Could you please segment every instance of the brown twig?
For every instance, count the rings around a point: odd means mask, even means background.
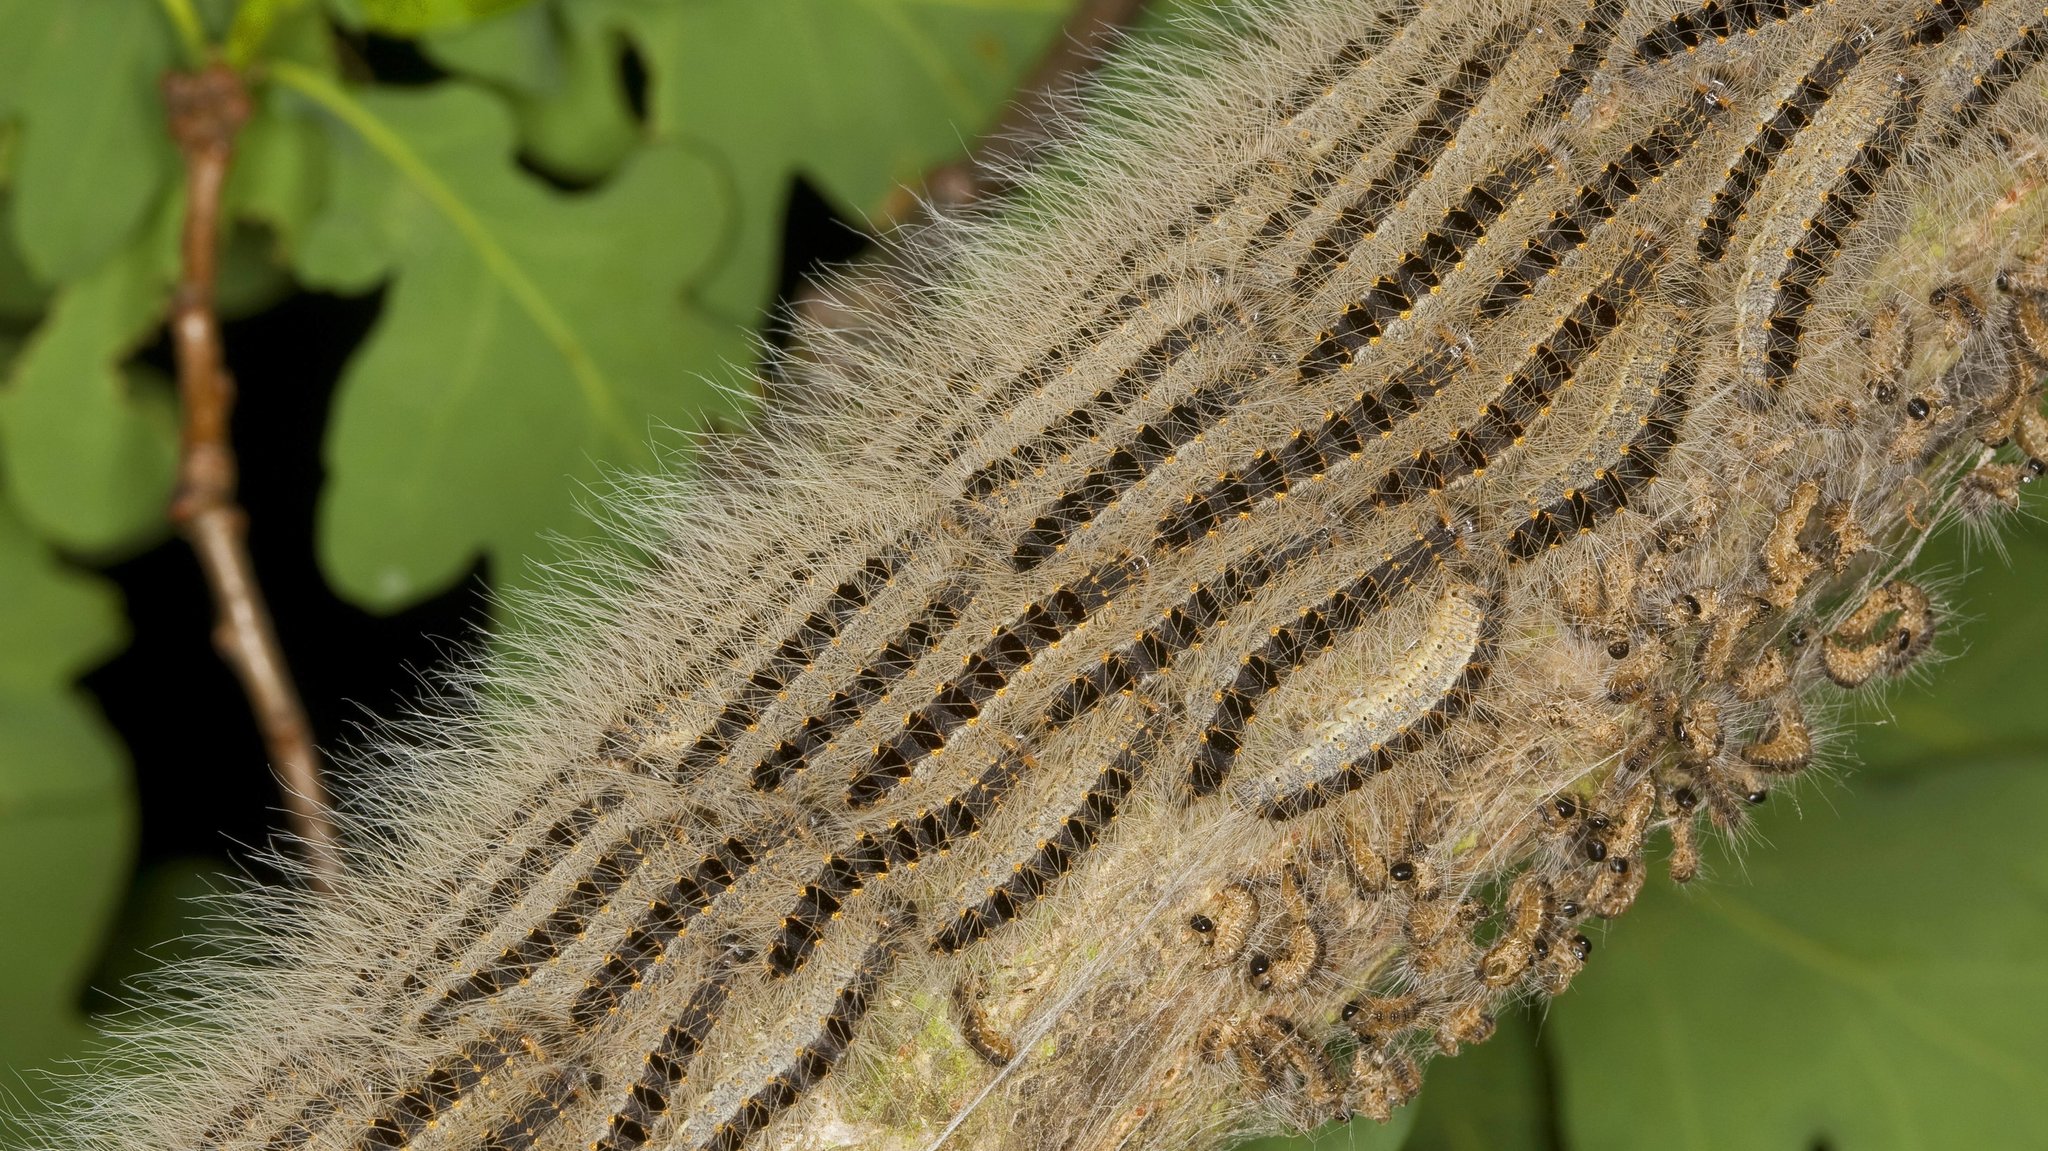
[[[282,652],[246,545],[247,515],[236,499],[237,472],[230,431],[235,385],[224,364],[220,329],[214,306],[222,195],[233,157],[236,135],[251,113],[247,92],[233,69],[218,63],[198,72],[168,74],[162,83],[170,130],[185,163],[187,203],[182,233],[182,274],[175,292],[171,322],[183,416],[178,486],[168,514],[195,551],[218,611],[213,644],[241,681],[276,771],[281,775],[292,830],[303,843],[314,884],[325,888],[339,861],[311,728]]]

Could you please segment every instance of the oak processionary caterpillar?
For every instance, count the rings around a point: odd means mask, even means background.
[[[1645,843],[1668,834],[1677,878],[1692,876],[1700,821],[1724,831],[1814,758],[1828,698],[1896,676],[1930,646],[1941,608],[1911,569],[1927,534],[1959,518],[1994,522],[2048,460],[2039,378],[2048,363],[2048,11],[2036,0],[1248,0],[1180,46],[1138,49],[1128,93],[1109,86],[1074,105],[1075,126],[1003,202],[933,226],[907,246],[900,279],[839,285],[859,325],[804,330],[754,431],[708,444],[696,473],[649,482],[618,514],[648,559],[597,562],[590,595],[388,740],[379,784],[346,814],[353,853],[331,896],[262,895],[242,910],[269,929],[241,962],[190,972],[181,1015],[134,1039],[43,1133],[50,1146],[225,1151],[764,1147],[1189,1148],[1355,1112],[1382,1117],[1415,1091],[1427,1055],[1485,1039],[1503,1004],[1561,992],[1588,962],[1586,920],[1621,915],[1643,883]]]

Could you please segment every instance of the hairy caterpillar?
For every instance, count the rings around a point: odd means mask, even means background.
[[[600,573],[603,607],[572,614],[393,745],[387,788],[356,813],[350,869],[330,897],[257,909],[288,920],[257,965],[217,972],[144,1073],[85,1084],[54,1145],[214,1149],[874,1146],[1184,1147],[1352,1111],[1381,1116],[1414,1092],[1424,1057],[1484,1039],[1503,1002],[1562,991],[1588,960],[1584,921],[1623,913],[1643,883],[1645,842],[1667,832],[1687,874],[1699,818],[1726,830],[1813,756],[1810,703],[1899,673],[1930,645],[1939,607],[1908,570],[1926,533],[1959,515],[1995,516],[2045,464],[2038,375],[2047,353],[2047,13],[2036,0],[1254,1],[1201,47],[1152,54],[1143,95],[1108,96],[1004,205],[936,227],[856,329],[807,332],[757,430],[714,446],[701,474],[652,484],[627,513],[650,560]]]

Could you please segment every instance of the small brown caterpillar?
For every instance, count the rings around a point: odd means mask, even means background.
[[[624,514],[642,557],[611,595],[482,673],[485,691],[448,702],[349,825],[354,852],[328,898],[264,897],[249,914],[283,924],[259,962],[200,975],[186,1026],[142,1042],[133,1078],[95,1080],[44,1142],[72,1148],[732,1150],[836,1141],[885,1146],[1188,1148],[1352,1112],[1383,1118],[1418,1090],[1424,1059],[1485,1040],[1504,1002],[1563,991],[1590,960],[1585,920],[1622,915],[1642,888],[1650,845],[1668,831],[1676,879],[1698,874],[1700,819],[1728,832],[1819,756],[1831,692],[1869,690],[1917,665],[1941,632],[1940,586],[1911,569],[1928,534],[1961,518],[1991,526],[2048,467],[2040,378],[2048,359],[2048,14],[2037,1],[1243,0],[1181,45],[1132,48],[1139,84],[1093,91],[1014,197],[919,233],[888,284],[842,281],[858,328],[801,328],[757,429],[716,443],[701,476],[652,481]],[[1003,989],[994,1028],[976,982]]]
[[[991,1023],[979,1000],[982,988],[979,979],[967,978],[955,984],[950,997],[956,1024],[963,1040],[974,1053],[998,1068],[1006,1065],[1017,1056],[1013,1041]]]
[[[1323,957],[1324,946],[1321,932],[1314,920],[1309,902],[1303,889],[1304,881],[1296,868],[1291,866],[1282,870],[1278,897],[1284,914],[1284,927],[1279,937],[1275,956],[1255,951],[1247,961],[1247,972],[1258,990],[1286,994],[1300,989],[1317,969]]]

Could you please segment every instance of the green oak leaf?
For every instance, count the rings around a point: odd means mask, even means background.
[[[91,1033],[77,1006],[103,934],[126,886],[136,820],[124,750],[87,697],[73,689],[24,694],[0,691],[0,876],[0,913],[10,930],[0,934],[0,1018],[0,1067],[47,1066],[78,1051]]]
[[[0,502],[0,694],[26,694],[53,691],[118,651],[125,643],[125,627],[118,595],[104,580],[60,563],[20,517],[10,501]]]
[[[440,29],[459,26],[494,16],[527,2],[527,0],[356,0],[364,25],[374,31],[400,36],[414,36]]]
[[[238,136],[235,156],[224,198],[224,210],[238,221],[259,226],[272,236],[270,256],[281,265],[288,264],[304,233],[324,206],[330,179],[327,151],[329,138],[324,118],[298,95],[275,87],[254,92],[254,114]]]
[[[533,3],[467,26],[432,33],[419,39],[419,47],[439,66],[464,77],[525,96],[545,96],[560,90],[564,73],[562,27],[552,3]],[[594,7],[608,11],[610,6],[602,3]]]
[[[707,416],[733,411],[734,397],[707,382],[748,357],[744,333],[691,308],[684,296],[718,244],[728,214],[714,174],[703,160],[676,146],[643,149],[602,191],[582,197],[556,193],[514,167],[512,121],[500,100],[467,85],[350,94],[316,77],[281,69],[278,74],[333,112],[329,199],[295,256],[297,273],[309,286],[356,292],[389,282],[382,318],[344,375],[326,445],[329,474],[317,526],[321,561],[332,585],[359,604],[390,611],[446,587],[487,554],[500,578],[516,581],[541,532],[577,533],[576,481],[595,482],[606,468],[644,468],[654,461],[648,442],[653,425],[701,426]]]
[[[328,14],[316,0],[235,0],[221,47],[226,62],[240,71],[257,70],[268,61],[287,60],[333,74],[338,68],[338,41]]]
[[[1658,878],[1549,1019],[1559,1054],[1564,1126],[1573,1151],[1657,1147],[1688,1151],[1802,1151],[1823,1143],[1834,1151],[1961,1147],[1986,1151],[2048,1147],[2048,967],[2040,961],[2048,942],[2048,842],[2033,826],[2048,805],[2048,753],[1918,774],[1863,777],[1848,792],[1804,805],[1802,821],[1783,800],[1760,821],[1763,843],[1682,894]]]
[[[0,56],[0,73],[22,69],[13,83],[0,82],[0,120],[18,112],[25,126],[14,164],[16,240],[29,268],[46,284],[70,281],[97,270],[143,231],[177,168],[156,80],[177,59],[170,29],[157,6],[147,0],[94,0],[88,3],[49,3],[45,0],[0,0],[0,26],[14,45]]]
[[[126,641],[119,598],[108,583],[60,564],[0,495],[0,877],[0,924],[0,1047],[0,1068],[42,1066],[77,1053],[89,1032],[77,1005],[104,933],[125,889],[136,819],[124,751],[92,704],[69,681],[116,650]]]
[[[274,305],[291,293],[294,287],[288,268],[279,258],[279,242],[264,229],[246,226],[231,226],[221,246],[215,289],[215,310],[220,320],[231,321],[254,315]],[[256,381],[261,386],[275,386],[275,381]]]
[[[267,0],[189,0],[199,25],[208,43],[217,43],[229,29],[234,19],[238,8],[263,4]]]
[[[0,25],[9,29],[9,34],[0,38],[0,122],[17,121],[23,112],[33,76],[33,65],[51,34],[50,30],[59,15],[58,6],[39,0],[0,0]]]
[[[327,16],[341,28],[350,32],[358,32],[363,31],[367,17],[364,10],[365,0],[320,0],[321,7]]]
[[[236,151],[224,197],[224,212],[234,223],[221,250],[216,308],[228,319],[253,313],[269,306],[292,288],[290,265],[305,233],[326,203],[330,178],[328,167],[329,134],[325,115],[298,94],[273,85],[252,92],[253,115],[237,136]],[[318,15],[318,9],[304,8],[289,14],[292,18],[266,40],[273,48],[310,59],[310,69],[330,76],[335,70],[331,57],[308,45],[296,45],[294,34],[304,14]],[[280,381],[250,381],[251,387],[279,386]]]
[[[37,281],[26,265],[13,239],[12,216],[12,196],[0,189],[0,322],[31,320],[39,316],[48,304],[51,293],[46,286]]]
[[[1537,1023],[1526,1009],[1516,1009],[1501,1014],[1496,1034],[1482,1045],[1467,1049],[1455,1058],[1435,1060],[1429,1065],[1422,1094],[1412,1108],[1418,1115],[1402,1151],[1548,1151],[1552,1119],[1551,1086],[1538,1041]]]
[[[0,468],[21,514],[45,537],[64,548],[97,555],[118,552],[152,540],[166,531],[164,512],[176,474],[176,421],[169,383],[150,370],[122,363],[160,324],[175,271],[174,215],[166,210],[152,227],[96,270],[64,285],[7,370],[0,397]]]
[[[650,71],[650,124],[658,138],[702,140],[723,161],[740,206],[736,235],[705,289],[709,305],[742,322],[755,322],[775,281],[782,225],[792,176],[807,177],[849,220],[865,221],[930,169],[954,156],[994,122],[1022,73],[1038,58],[1073,0],[699,0],[686,4],[625,6],[620,11]]]
[[[425,51],[446,68],[500,87],[513,107],[524,156],[546,172],[576,182],[593,182],[611,174],[643,137],[628,101],[618,62],[623,41],[611,3],[557,2],[521,8],[502,17],[423,40]]]

